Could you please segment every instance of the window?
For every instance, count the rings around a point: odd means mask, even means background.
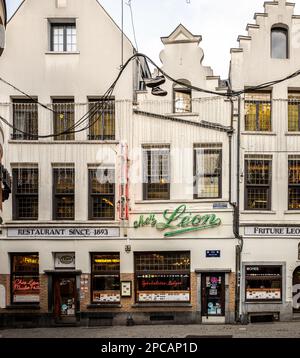
[[[74,220],[75,216],[75,182],[74,178],[75,174],[74,168],[53,168],[53,184],[54,190],[53,210],[53,220]]]
[[[144,200],[170,200],[170,148],[162,145],[156,146],[144,146],[143,149],[143,187],[143,194]]]
[[[98,169],[89,169],[89,220],[115,220],[115,169],[106,169],[100,168]]]
[[[60,24],[62,23],[52,23],[51,26],[51,51],[58,52],[72,52],[77,51],[77,43],[76,24],[74,23]]]
[[[33,101],[29,100],[13,100],[12,107],[13,105],[13,126],[19,130],[13,129],[12,139],[17,140],[37,140],[38,130],[38,108],[37,104]]]
[[[277,59],[287,59],[288,57],[288,29],[283,27],[274,26],[271,31],[271,54],[272,58]]]
[[[195,146],[194,151],[194,175],[195,179],[194,192],[194,198],[219,198],[223,195],[221,194],[222,178],[222,144],[200,144]]]
[[[300,131],[300,93],[293,92],[289,92],[288,97],[288,131],[294,132],[295,131]]]
[[[14,304],[34,303],[38,303],[40,299],[39,297],[40,291],[39,268],[39,258],[38,254],[33,254],[29,253],[27,254],[11,254],[11,303]]]
[[[74,124],[74,118],[75,114],[74,105],[74,99],[53,99],[53,110],[55,111],[54,116],[54,133],[57,134],[63,133],[67,131],[70,132],[73,130],[69,130]],[[57,140],[75,140],[75,133],[66,133],[53,137]]]
[[[14,168],[12,172],[13,174],[13,220],[38,220],[38,188],[39,184],[38,175],[38,168]]]
[[[245,167],[246,176],[245,179],[245,210],[271,210],[271,189],[272,169],[271,171],[272,164],[271,157],[262,155],[253,157],[251,156],[246,156]]]
[[[282,266],[260,266],[252,265],[250,266],[246,266],[245,270],[246,272],[246,279],[245,283],[246,291],[246,301],[252,302],[259,301],[282,301]]]
[[[136,285],[136,301],[141,303],[146,302],[190,302],[190,252],[151,252],[149,253],[134,253],[135,263]]]
[[[89,140],[115,140],[115,99],[104,99],[106,100],[98,99],[89,99],[89,110],[91,114],[89,118],[91,126],[89,130]]]
[[[289,156],[288,165],[288,176],[289,180],[288,189],[288,209],[291,210],[299,210],[300,208],[300,156]]]
[[[245,131],[257,131],[264,132],[271,131],[271,92],[266,93],[260,92],[249,92],[245,94]]]
[[[92,269],[92,293],[91,295],[92,299],[92,303],[116,303],[120,302],[120,257],[119,253],[91,253]]]
[[[192,94],[191,89],[188,88],[181,85],[175,84],[173,88],[174,104],[174,112],[177,113],[187,113],[192,111]],[[190,82],[186,80],[180,80],[178,81],[188,84],[186,85],[190,85]]]

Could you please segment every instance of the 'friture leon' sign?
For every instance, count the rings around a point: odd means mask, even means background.
[[[139,228],[147,226],[155,227],[158,230],[162,231],[169,230],[163,234],[166,237],[173,237],[185,233],[198,231],[219,226],[221,225],[221,219],[214,214],[196,215],[187,212],[186,205],[181,205],[173,211],[165,210],[163,214],[163,222],[159,222],[155,214],[151,214],[145,218],[142,214],[138,220],[134,222],[134,228],[138,229]]]

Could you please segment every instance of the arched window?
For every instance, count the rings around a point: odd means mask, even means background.
[[[187,87],[177,84],[175,84],[173,88],[174,108],[174,112],[177,113],[184,113],[191,112],[192,110],[192,90]],[[177,80],[188,85],[190,85],[190,81],[186,80]]]
[[[288,49],[288,28],[283,25],[279,26],[276,25],[272,27],[271,34],[271,54],[272,58],[277,59],[287,59],[289,50]]]

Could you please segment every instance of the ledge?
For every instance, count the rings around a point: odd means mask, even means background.
[[[295,214],[300,214],[300,210],[288,210],[284,211],[284,214],[288,214],[286,215],[292,214],[290,215]]]
[[[242,131],[241,134],[244,135],[258,135],[262,136],[260,135],[276,136],[278,134],[275,132],[259,131]]]
[[[74,220],[73,222],[67,221],[29,221],[31,220],[21,221],[18,220],[12,221],[7,220],[1,226],[1,228],[21,227],[24,228],[38,228],[49,227],[50,224],[52,228],[59,227],[66,227],[66,228],[70,227],[74,228],[97,227],[120,228],[120,222],[114,221],[78,221]]]
[[[172,113],[166,114],[164,115],[171,117],[173,116],[178,117],[189,117],[193,116],[194,117],[198,117],[199,115],[199,113],[191,112],[183,112],[185,113],[178,112],[180,113],[175,112],[177,113]]]
[[[106,303],[108,304],[102,303],[104,304],[89,304],[85,307],[87,307],[87,309],[104,308],[122,308],[122,305],[120,304],[116,304]]]
[[[300,131],[297,131],[293,132],[287,132],[286,131],[285,136],[300,136]]]
[[[245,211],[241,211],[240,214],[256,214],[271,215],[275,215],[276,213],[276,211],[268,211],[252,210],[254,211],[250,210],[243,210]]]
[[[8,143],[11,144],[20,144],[25,145],[23,144],[48,145],[63,145],[67,144],[74,145],[80,145],[84,144],[93,145],[91,144],[103,145],[107,144],[110,145],[115,144],[115,145],[119,144],[119,140],[91,140],[85,139],[87,140],[83,140],[57,141],[53,141],[46,140],[48,141],[40,140],[34,140],[30,141],[26,140],[9,140]]]
[[[11,310],[40,310],[40,305],[38,304],[12,304],[7,306],[6,305],[6,309]]]
[[[131,305],[131,307],[136,308],[143,308],[152,307],[150,308],[157,307],[171,308],[174,307],[185,307],[185,308],[189,307],[193,307],[193,305],[189,303],[160,303],[156,303],[150,302],[152,303],[139,303]]]
[[[48,55],[79,55],[80,53],[80,51],[66,51],[62,52],[54,51],[46,51],[45,54]]]

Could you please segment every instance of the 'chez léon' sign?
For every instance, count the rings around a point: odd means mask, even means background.
[[[214,214],[196,215],[187,212],[186,205],[181,205],[173,211],[165,210],[163,214],[163,222],[158,221],[155,214],[151,214],[145,218],[142,214],[138,220],[134,222],[134,228],[137,229],[142,227],[149,226],[153,227],[160,231],[165,231],[164,237],[172,237],[180,235],[186,233],[193,232],[216,227],[221,225],[221,219]]]

